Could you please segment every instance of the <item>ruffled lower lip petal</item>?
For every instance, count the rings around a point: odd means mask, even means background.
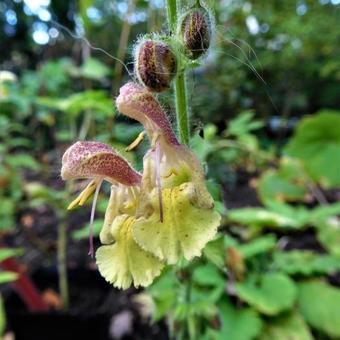
[[[151,199],[153,208],[153,212],[149,217],[142,216],[138,218],[132,227],[132,234],[134,239],[140,247],[169,264],[175,264],[183,253],[186,260],[190,260],[196,256],[200,256],[203,249],[207,242],[211,241],[216,235],[218,226],[220,225],[221,217],[213,208],[202,208],[196,205],[197,198],[193,200],[193,197],[198,195],[197,188],[193,182],[188,182],[176,187],[163,189],[162,193],[164,212],[164,221],[162,224],[159,219],[159,204],[158,193],[156,189],[153,190]]]
[[[118,288],[125,289],[129,288],[132,284],[136,287],[142,286],[144,287],[150,285],[156,276],[160,275],[164,265],[161,261],[138,246],[132,237],[131,232],[131,228],[136,219],[127,215],[121,215],[114,220],[112,224],[112,233],[115,239],[114,244],[101,246],[96,253],[96,260],[100,273],[106,280]]]
[[[141,175],[132,168],[129,163],[112,148],[105,144],[98,142],[91,142],[86,141],[82,142],[77,142],[67,149],[62,159],[61,177],[65,180],[83,178],[96,178],[105,179],[113,183],[117,182],[129,186],[133,186],[140,185],[141,179]]]

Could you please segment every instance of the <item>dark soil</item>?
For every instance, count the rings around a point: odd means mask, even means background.
[[[70,294],[70,310],[66,312],[55,310],[48,313],[30,313],[20,299],[14,294],[8,295],[5,305],[8,317],[8,327],[14,331],[17,340],[21,340],[88,339],[121,339],[126,340],[167,339],[167,327],[163,324],[157,324],[151,325],[149,320],[142,317],[139,312],[136,304],[132,302],[132,298],[138,291],[134,289],[120,291],[105,282],[96,270],[75,269],[69,272]],[[57,291],[57,273],[56,268],[50,267],[37,270],[32,277],[38,288],[43,292],[47,290]]]

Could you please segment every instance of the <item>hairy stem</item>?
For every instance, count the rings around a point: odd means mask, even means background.
[[[173,34],[175,30],[176,26],[177,17],[177,13],[176,0],[167,0],[167,6],[168,22],[170,34]]]
[[[186,83],[186,79],[185,70],[180,70],[179,74],[175,80],[175,89],[174,93],[176,108],[177,127],[178,127],[179,138],[182,143],[187,144],[189,143],[189,138],[190,134],[189,130],[189,126],[188,111],[189,113],[187,98]],[[168,14],[169,30],[172,35],[175,32],[177,20],[177,11],[176,0],[167,0],[167,10]],[[181,63],[178,64],[181,66]]]
[[[177,77],[175,81],[175,96],[176,110],[177,124],[180,141],[185,144],[189,144],[189,139],[190,133],[189,129],[188,108],[186,85],[186,77],[184,69]]]

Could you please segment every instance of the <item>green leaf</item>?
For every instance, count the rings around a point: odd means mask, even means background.
[[[259,129],[263,127],[263,122],[262,122],[258,120],[253,120],[255,113],[252,111],[245,111],[238,115],[237,117],[230,121],[227,129],[225,133],[226,135],[237,136],[241,136],[246,134],[252,131]]]
[[[16,154],[12,156],[8,155],[6,158],[6,163],[10,165],[12,167],[17,169],[20,168],[25,168],[36,171],[40,169],[40,165],[34,158],[29,155],[25,154]]]
[[[185,303],[188,309],[187,311],[190,316],[196,316],[203,317],[207,319],[210,319],[217,315],[218,311],[216,304],[220,299],[224,292],[224,287],[216,287],[212,289],[211,287],[204,289],[196,287],[192,287],[190,293],[190,303]]]
[[[314,328],[323,332],[333,339],[340,339],[340,322],[339,324],[340,316],[340,289],[333,287],[326,283],[321,281],[306,281],[298,285],[299,290],[298,297],[298,304],[300,312],[309,324]]]
[[[340,185],[340,178],[339,174],[340,164],[340,115],[337,111],[325,110],[311,117],[304,118],[298,125],[294,135],[287,146],[286,151],[291,157],[296,157],[302,160],[306,169],[312,178],[320,183],[327,188],[333,188]]]
[[[313,221],[318,220],[322,220],[320,221],[327,219],[332,216],[340,215],[340,202],[337,203],[328,205],[320,206],[317,207],[312,210],[310,214],[310,220]]]
[[[268,315],[275,315],[292,307],[295,301],[297,291],[294,282],[286,275],[278,273],[269,273],[261,276],[258,283],[253,281],[255,280],[248,279],[248,281],[243,283],[236,283],[236,289],[237,295],[243,300],[255,308],[262,313]]]
[[[95,80],[101,80],[110,74],[110,70],[107,66],[97,59],[93,58],[88,58],[82,66],[81,65],[80,71],[80,75],[84,77],[85,78],[87,78]]]
[[[295,251],[283,252],[278,252],[280,251],[274,253],[273,265],[275,269],[283,271],[290,275],[303,275],[308,276],[316,274],[330,274],[334,273],[340,269],[340,258],[328,255],[322,255],[314,253],[311,251],[305,251],[293,250]]]
[[[264,253],[270,251],[274,249],[276,245],[276,237],[273,235],[267,235],[265,236],[259,237],[253,240],[252,240],[245,244],[239,245],[237,248],[240,252],[244,260],[245,259],[251,258],[259,254]]]
[[[302,200],[306,193],[306,189],[302,184],[293,183],[290,179],[286,178],[279,172],[270,170],[262,175],[258,184],[258,190],[259,196],[261,200],[264,204],[268,201],[272,200],[285,201],[289,201]]]
[[[200,285],[205,286],[221,287],[223,288],[226,284],[226,280],[220,272],[216,267],[210,264],[206,264],[208,265],[201,265],[196,268],[193,273],[193,278],[194,282]]]
[[[115,112],[114,107],[112,100],[105,91],[97,90],[90,90],[82,92],[76,93],[71,95],[65,99],[60,99],[43,97],[39,98],[39,104],[50,108],[55,109],[66,112],[70,114],[77,115],[84,111],[89,110],[104,117],[113,116]]]
[[[295,206],[281,202],[275,201],[274,200],[266,203],[267,208],[271,211],[275,213],[279,214],[292,221],[295,221],[290,225],[295,228],[300,228],[305,226],[309,224],[310,222],[310,214],[311,210],[309,210],[304,206],[303,205]]]
[[[19,248],[0,248],[0,262],[1,262],[11,257],[14,257],[23,255],[24,251],[23,249]]]
[[[256,338],[260,332],[262,327],[262,322],[259,316],[255,311],[250,308],[246,308],[238,309],[232,305],[230,301],[225,298],[219,305],[220,316],[222,325],[219,332],[214,333],[213,339],[220,340],[250,340]]]
[[[268,320],[258,340],[313,340],[313,337],[307,325],[304,320],[299,313],[295,312],[291,312],[293,313],[272,318]]]
[[[230,211],[228,215],[229,220],[233,222],[239,223],[247,226],[254,227],[285,227],[296,228],[300,227],[295,218],[288,216],[284,214],[271,211],[267,209],[261,208],[243,208],[239,209],[235,209]]]
[[[159,278],[157,278],[154,282],[147,290],[152,297],[155,303],[155,309],[153,315],[153,320],[157,321],[161,319],[172,310],[177,300],[177,292],[179,288],[178,285],[178,280],[175,275],[174,272],[166,268]]]
[[[7,271],[2,271],[4,272],[0,272],[0,284],[8,283],[14,281],[18,278],[18,274],[13,272]]]
[[[317,237],[324,247],[326,249],[333,255],[340,256],[340,223],[339,218],[335,217],[329,219],[326,221],[316,221],[315,226],[316,224],[317,230]]]
[[[209,261],[215,265],[220,268],[223,268],[225,263],[225,259],[224,250],[225,250],[223,237],[220,237],[208,243],[207,244],[204,249],[203,252],[205,256]]]
[[[195,154],[199,157],[200,161],[202,162],[206,161],[208,156],[214,149],[212,142],[207,139],[202,138],[197,132],[190,140],[190,147],[194,150]]]
[[[89,237],[89,223],[82,228],[72,232],[72,238],[75,240],[80,240],[85,239]],[[104,220],[102,219],[97,219],[99,220],[95,220],[93,224],[93,235],[94,237],[98,237],[103,226],[104,222]]]
[[[14,198],[13,200],[13,197],[6,198],[1,196],[0,222],[1,220],[0,226],[0,230],[3,231],[7,230],[6,231],[10,230],[14,228],[16,224],[15,218],[16,206],[16,202]]]
[[[66,99],[64,103],[64,107],[66,112],[76,115],[83,111],[88,110],[93,111],[98,114],[99,113],[105,116],[110,116],[114,115],[114,106],[111,98],[106,95],[108,94],[104,91],[96,90],[89,90],[82,92],[73,94]]]

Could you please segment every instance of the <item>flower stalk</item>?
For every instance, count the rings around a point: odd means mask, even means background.
[[[187,99],[186,82],[186,77],[185,70],[181,71],[175,81],[175,91],[174,91],[176,111],[177,122],[177,126],[179,135],[180,142],[188,146],[190,134],[189,127],[189,111]]]
[[[177,17],[177,7],[176,0],[167,0],[167,9],[168,19],[169,29],[170,33],[174,33],[176,25]]]
[[[67,233],[66,214],[62,214],[61,221],[58,229],[57,256],[58,269],[59,279],[59,290],[61,298],[62,304],[62,308],[67,311],[69,307],[69,293],[67,273],[66,251],[67,249]]]
[[[185,70],[181,70],[175,80],[174,93],[175,104],[176,110],[177,126],[179,135],[180,142],[184,144],[188,145],[190,132],[189,129],[189,113],[187,97],[186,81],[186,77]],[[178,18],[177,11],[176,0],[167,0],[167,8],[169,28],[170,33],[174,33],[176,25]]]

